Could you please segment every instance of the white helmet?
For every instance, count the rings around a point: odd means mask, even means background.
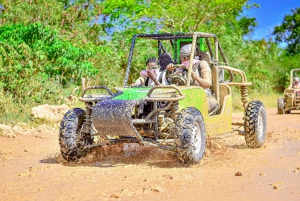
[[[191,53],[192,48],[192,44],[186,44],[188,45],[183,45],[185,46],[181,47],[180,52],[180,56],[183,57],[189,57]]]

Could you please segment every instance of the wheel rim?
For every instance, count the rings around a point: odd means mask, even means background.
[[[194,125],[192,132],[193,145],[193,149],[196,154],[200,152],[202,139],[201,134],[201,132],[199,124],[197,123],[198,124]]]
[[[284,108],[284,100],[280,99],[278,101],[278,109],[283,110]]]
[[[258,137],[259,139],[263,136],[263,132],[264,128],[263,130],[264,126],[263,121],[262,112],[260,112],[258,118]]]

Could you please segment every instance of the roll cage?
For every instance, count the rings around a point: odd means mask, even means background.
[[[208,62],[212,70],[213,75],[212,76],[213,80],[212,87],[213,91],[215,92],[218,100],[219,87],[219,83],[225,83],[230,86],[237,86],[241,88],[243,98],[243,103],[244,107],[246,106],[247,88],[251,83],[247,81],[246,75],[243,71],[236,68],[230,67],[227,59],[216,35],[208,33],[199,32],[195,32],[191,33],[171,33],[149,34],[137,34],[133,36],[129,54],[123,86],[126,88],[130,72],[130,68],[132,60],[135,44],[138,38],[152,40],[156,40],[157,44],[158,56],[166,51],[161,41],[170,41],[173,51],[173,57],[179,58],[180,42],[177,41],[180,41],[192,43],[192,50],[190,58],[190,66],[188,67],[187,80],[190,80],[192,71],[192,67],[193,61],[195,57],[195,51],[196,47],[202,51],[204,51],[204,46],[206,45],[206,50],[208,53],[210,58]],[[224,78],[225,71],[228,72],[228,80],[225,81]],[[239,80],[235,80],[234,73],[240,76]],[[186,82],[186,86],[190,86],[190,82]],[[219,59],[219,55],[222,59],[222,63]]]
[[[173,57],[176,57],[175,61],[180,62],[178,60],[179,56],[180,44],[178,41],[191,41],[194,51],[197,43],[199,46],[201,51],[204,51],[204,43],[206,44],[209,54],[212,59],[212,63],[215,65],[219,65],[219,53],[223,59],[224,65],[228,66],[229,65],[225,55],[216,35],[212,34],[205,33],[199,32],[194,33],[186,33],[164,34],[137,34],[133,36],[127,65],[126,70],[124,82],[124,86],[128,85],[127,84],[130,72],[130,68],[132,61],[133,54],[136,41],[137,38],[156,40],[158,44],[158,54],[159,56],[162,52],[166,52],[166,50],[161,42],[162,41],[170,41],[173,49]],[[195,53],[193,50],[190,60],[193,61]],[[191,73],[188,73],[189,77]],[[191,69],[191,67],[188,68]]]

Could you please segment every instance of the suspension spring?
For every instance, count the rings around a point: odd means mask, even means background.
[[[84,127],[83,131],[86,133],[90,133],[91,125],[92,124],[91,121],[91,117],[92,109],[93,107],[91,103],[86,103],[86,111],[84,121]]]
[[[248,102],[248,90],[247,86],[241,86],[240,88],[241,96],[241,100],[243,104],[244,109],[245,109]]]
[[[170,118],[175,119],[177,112],[178,114],[179,105],[178,101],[176,101],[172,103],[171,107],[170,112],[172,116],[172,117]]]

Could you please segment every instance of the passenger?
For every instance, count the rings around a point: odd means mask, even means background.
[[[295,77],[294,80],[293,85],[292,83],[292,88],[297,88],[295,89],[300,88],[300,86],[299,77]]]
[[[300,87],[299,77],[295,77],[294,80],[294,82],[292,84],[292,88],[299,89]],[[296,96],[300,96],[300,91],[296,91]]]
[[[160,84],[166,85],[167,83],[164,71],[160,71],[160,70],[158,67],[158,62],[156,58],[154,57],[147,59],[146,64],[146,70],[142,70],[140,73],[140,76],[133,84],[129,85],[133,87],[136,86],[149,86],[162,85]]]
[[[165,70],[161,70],[161,68],[158,68],[158,63],[157,58],[153,57],[146,60],[146,70],[142,70],[140,73],[140,77],[134,83],[130,85],[131,87],[140,86],[149,86],[162,85],[160,84],[166,85],[167,83],[166,76],[166,72]],[[140,118],[144,117],[142,116],[147,116],[152,110],[152,104],[148,102],[144,103],[141,103],[139,107],[143,111],[140,115]],[[158,102],[157,108],[161,108],[166,106],[166,102]]]
[[[191,79],[190,81],[192,85],[196,85],[201,87],[205,90],[208,100],[208,109],[209,113],[213,112],[214,111],[218,108],[218,102],[213,95],[210,89],[210,88],[212,84],[212,79],[211,70],[207,62],[203,60],[194,59],[193,65],[193,69],[194,69],[191,75]],[[180,59],[182,64],[188,68],[189,66],[192,46],[193,45],[189,44],[184,46],[180,49]],[[167,67],[167,71],[174,73],[179,73],[183,70],[181,69],[175,69],[174,65],[170,63]]]

